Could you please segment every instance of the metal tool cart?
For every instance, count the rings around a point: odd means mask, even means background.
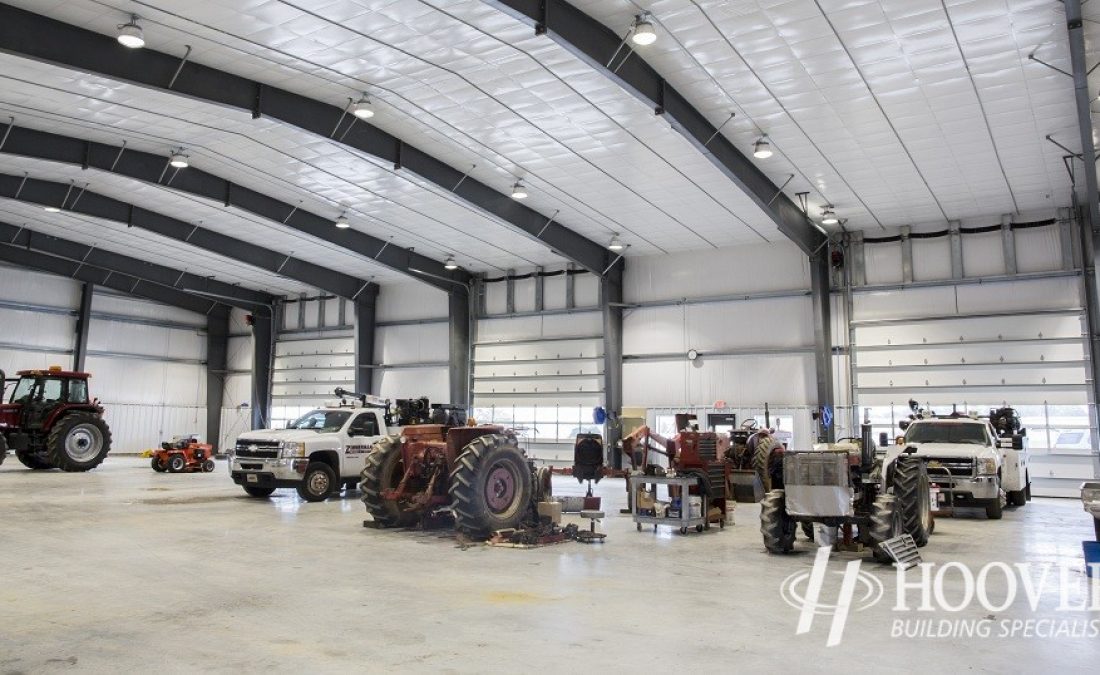
[[[698,516],[692,517],[690,511],[689,497],[690,487],[699,486],[700,476],[690,474],[671,477],[667,476],[629,475],[630,493],[632,497],[632,516],[639,532],[643,525],[653,524],[655,532],[658,525],[679,526],[680,534],[686,534],[692,526],[699,532],[709,528],[706,513],[707,505],[704,500]],[[639,487],[645,485],[658,485],[675,486],[680,488],[681,509],[679,517],[659,517],[644,515],[640,512],[636,495]]]

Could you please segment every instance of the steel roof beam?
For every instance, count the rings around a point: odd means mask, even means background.
[[[0,222],[0,243],[42,252],[74,262],[117,273],[121,273],[153,283],[205,296],[213,300],[220,300],[229,305],[251,310],[259,306],[271,306],[276,299],[272,295],[189,273],[175,268],[164,266],[58,237],[48,235],[26,228]]]
[[[397,246],[388,246],[389,242],[357,230],[335,228],[333,219],[324,217],[192,166],[182,170],[166,169],[169,157],[12,125],[0,130],[7,138],[0,151],[4,153],[91,168],[183,192],[237,208],[278,224],[343,248],[380,264],[446,291],[469,283],[471,276],[463,270],[446,270],[442,262]]]
[[[105,270],[7,244],[0,244],[0,260],[16,266],[66,277],[83,282],[114,289],[135,296],[173,306],[204,315],[214,311],[226,311],[226,307],[215,301],[123,274]]]
[[[174,240],[269,271],[275,274],[351,299],[357,298],[364,293],[377,293],[377,285],[273,250],[230,237],[224,234],[81,188],[74,189],[72,185],[19,176],[0,174],[0,197],[38,205],[56,207],[75,213],[125,224],[130,227],[137,227]]]
[[[624,60],[621,53],[623,38],[593,18],[564,1],[550,2],[543,0],[483,0],[488,4],[533,27],[537,34],[544,34],[663,116],[666,120],[763,210],[783,233],[808,255],[815,254],[826,240],[826,236],[812,224],[805,213],[744,155],[697,109],[637,53]],[[621,63],[614,71],[608,66],[617,52]]]
[[[105,35],[0,3],[0,50],[13,54],[250,112],[254,118],[269,117],[329,139],[337,123],[351,124],[345,109],[275,87],[148,48],[133,50],[120,46],[112,36]],[[408,170],[484,212],[494,216],[597,275],[602,275],[611,259],[604,247],[449,165],[430,154],[366,122],[357,121],[344,131],[338,142],[384,160],[396,168]]]

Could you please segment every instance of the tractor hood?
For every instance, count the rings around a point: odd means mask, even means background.
[[[338,432],[321,432],[309,430],[285,429],[254,430],[238,438],[238,443],[247,443],[257,441],[267,441],[308,442],[338,434]]]

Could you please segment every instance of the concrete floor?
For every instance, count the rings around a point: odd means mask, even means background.
[[[815,554],[800,538],[796,555],[771,557],[762,548],[755,505],[738,505],[734,527],[683,536],[668,530],[637,532],[628,517],[616,513],[626,499],[621,480],[602,482],[608,539],[602,547],[571,543],[534,550],[459,548],[446,534],[365,529],[358,493],[316,505],[300,502],[293,491],[281,490],[270,500],[251,500],[230,482],[223,462],[215,474],[156,475],[142,459],[114,457],[92,473],[30,472],[11,457],[0,469],[0,673],[200,671],[371,672],[418,671],[446,672],[587,671],[644,672],[806,669],[910,673],[919,668],[945,672],[1094,672],[1100,656],[1100,637],[1026,638],[985,638],[891,638],[895,619],[983,619],[990,613],[977,606],[955,613],[894,613],[894,571],[866,562],[862,568],[884,581],[887,596],[875,607],[851,614],[841,647],[825,648],[830,616],[819,616],[808,634],[795,636],[798,612],[780,599],[779,586],[790,574],[809,570]],[[1039,499],[997,521],[941,518],[924,558],[937,563],[960,561],[977,568],[990,561],[1071,563],[1072,598],[1085,591],[1080,541],[1092,537],[1092,524],[1076,501]],[[1045,596],[1035,614],[1021,600],[992,619],[1100,620],[1100,612],[1056,612],[1057,598]],[[577,482],[559,477],[554,484],[559,494],[579,494]],[[836,598],[839,576],[822,592],[822,603]],[[831,569],[838,573],[853,555],[835,555]],[[947,595],[961,591],[961,581],[947,581]]]

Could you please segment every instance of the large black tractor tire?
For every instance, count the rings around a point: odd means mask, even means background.
[[[340,489],[335,470],[325,462],[312,461],[307,466],[302,482],[297,485],[296,489],[299,497],[308,502],[318,502],[323,501]]]
[[[179,454],[174,454],[169,457],[167,463],[167,470],[172,473],[179,473],[184,471],[187,465],[187,462],[183,455]]]
[[[100,417],[89,413],[75,412],[67,415],[55,424],[47,439],[47,453],[51,464],[67,472],[83,472],[95,468],[105,459],[111,447],[111,433],[106,422]]]
[[[368,455],[359,486],[363,503],[375,522],[382,527],[406,527],[417,523],[418,513],[405,510],[397,500],[385,500],[381,494],[386,490],[397,488],[404,475],[405,469],[402,458],[401,444],[398,436],[392,435],[382,439],[375,444]]]
[[[513,436],[489,434],[471,441],[459,455],[449,477],[449,491],[456,530],[470,539],[485,539],[495,531],[520,526],[527,516],[533,502],[534,489],[532,472],[526,457]]]
[[[157,472],[165,472],[167,469],[167,465],[163,463],[157,455],[153,455],[150,463],[153,470]]]
[[[774,466],[773,453],[780,445],[774,436],[769,435],[758,440],[753,457],[753,470],[763,486],[765,493],[781,488],[781,485],[774,484],[773,477]]]
[[[873,558],[880,562],[889,563],[893,560],[889,555],[880,545],[884,542],[905,533],[905,528],[901,510],[897,509],[897,503],[895,495],[880,495],[874,500],[870,515],[869,542],[872,546]]]
[[[36,453],[25,451],[16,451],[16,458],[25,466],[33,470],[46,470],[55,468],[44,456]]]
[[[8,448],[6,440],[3,435],[0,435],[0,465],[3,464],[8,452]]]
[[[911,535],[918,548],[926,545],[933,528],[929,479],[926,466],[920,458],[908,455],[900,455],[895,463],[893,473],[893,493],[896,499],[896,507],[900,513],[905,532]]]
[[[797,522],[789,517],[785,508],[785,494],[783,490],[772,490],[766,494],[761,502],[760,529],[765,547],[769,553],[778,554],[790,553],[794,546],[797,526]]]
[[[247,495],[254,498],[265,498],[269,497],[274,493],[275,489],[274,487],[244,486],[244,489]]]

